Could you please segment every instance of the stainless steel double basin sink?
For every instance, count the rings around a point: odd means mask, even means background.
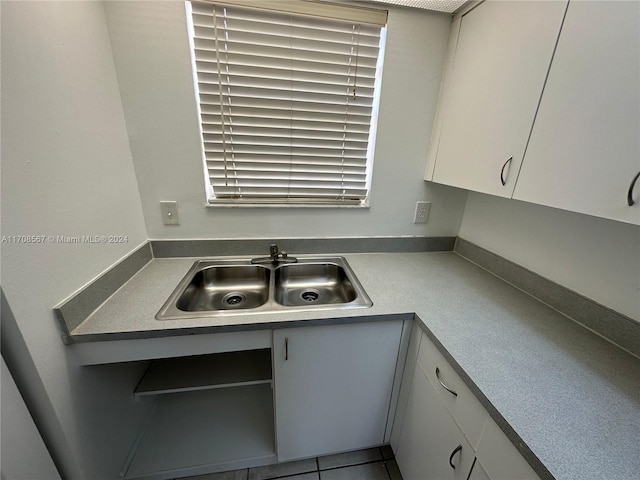
[[[278,311],[302,311],[332,308],[340,309],[370,307],[372,303],[344,257],[298,257],[297,263],[253,264],[247,259],[201,260],[194,264],[156,315],[157,320],[169,320]]]

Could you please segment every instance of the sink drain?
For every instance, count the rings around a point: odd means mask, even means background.
[[[319,296],[319,292],[315,290],[307,290],[301,293],[301,297],[304,301],[309,302],[314,302],[318,300]]]
[[[231,292],[223,297],[222,302],[227,305],[232,306],[236,306],[240,304],[246,300],[246,299],[245,295],[239,292]]]

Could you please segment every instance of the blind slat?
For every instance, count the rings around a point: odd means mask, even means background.
[[[309,139],[334,141],[357,142],[364,142],[365,148],[368,140],[368,132],[359,133],[347,130],[340,131],[338,128],[332,129],[311,128],[305,129],[293,128],[287,125],[274,126],[271,124],[259,126],[243,126],[235,123],[232,126],[226,125],[223,130],[219,125],[213,125],[203,130],[203,136],[207,142],[219,141],[237,141],[242,138],[259,137],[267,137],[287,139]]]
[[[340,159],[347,156],[366,160],[366,152],[359,150],[350,150],[343,155],[340,149],[329,149],[310,147],[293,147],[273,146],[251,145],[235,145],[233,149],[233,154],[253,154],[270,153],[276,155],[290,155],[291,157],[306,156],[310,158],[314,157],[325,158],[332,158]],[[223,149],[212,146],[205,145],[205,152],[223,154],[225,153]],[[228,153],[230,159],[231,152]]]
[[[277,99],[264,98],[254,97],[256,98],[233,97],[233,103],[234,109],[238,107],[248,107],[256,110],[256,116],[260,115],[259,109],[263,108],[286,111],[291,111],[294,115],[307,113],[316,114],[340,114],[345,115],[345,104],[333,104],[326,102],[314,102],[291,100],[287,103]],[[212,95],[200,94],[200,103],[202,111],[209,113],[208,106],[222,107],[230,115],[228,102],[221,106],[219,102],[219,95]],[[359,115],[366,118],[366,122],[369,123],[372,110],[371,106],[362,106],[350,104],[346,115]],[[214,103],[218,97],[218,104]]]
[[[333,157],[306,156],[298,155],[296,156],[272,154],[267,152],[253,153],[244,153],[234,152],[227,160],[224,155],[224,152],[207,152],[206,157],[206,161],[207,165],[214,166],[218,162],[232,161],[239,165],[243,163],[256,164],[269,164],[274,166],[269,168],[279,168],[280,164],[291,165],[304,165],[310,169],[330,167],[346,168],[351,167],[355,167],[362,168],[365,172],[367,161],[366,157],[342,156],[333,158]]]
[[[252,106],[246,106],[238,105],[239,102],[234,101],[233,109],[234,121],[239,124],[246,122],[251,122],[254,126],[256,121],[265,120],[280,120],[284,119],[296,122],[325,122],[331,124],[344,124],[349,128],[361,128],[365,127],[367,132],[369,129],[369,122],[364,120],[370,117],[364,113],[360,115],[352,112],[351,109],[348,113],[342,112],[334,113],[305,110],[277,109],[272,106],[268,106],[261,107],[257,104]],[[201,104],[202,120],[203,126],[207,124],[219,123],[223,108],[219,105]],[[225,115],[230,115],[228,105],[224,109]]]
[[[217,84],[219,83],[230,84],[229,78],[242,80],[246,85],[257,85],[263,80],[272,81],[276,80],[294,82],[299,82],[302,84],[317,84],[338,85],[342,87],[352,84],[356,73],[351,74],[347,73],[331,74],[312,72],[307,72],[300,70],[293,71],[286,69],[279,69],[271,67],[263,67],[257,68],[253,66],[241,65],[227,65],[224,75],[220,75],[215,71],[203,71],[199,73],[197,79],[199,84]],[[366,77],[357,76],[357,84],[359,88],[368,88],[373,89],[375,85],[375,77]]]
[[[243,97],[252,97],[267,98],[280,100],[320,102],[322,98],[326,98],[331,103],[341,105],[368,105],[373,97],[373,89],[356,86],[357,99],[352,99],[353,86],[347,84],[340,86],[316,83],[316,84],[298,82],[272,81],[265,79],[258,79],[255,86],[248,84],[250,82],[224,82],[220,85],[199,83],[199,88],[202,94],[213,95],[223,95],[225,104],[233,104],[228,98]]]
[[[312,185],[316,186],[320,185],[333,187],[356,188],[360,186],[363,179],[356,176],[307,175],[303,174],[280,175],[264,172],[258,175],[252,176],[245,172],[244,176],[241,172],[235,171],[233,176],[224,175],[210,174],[211,181],[224,186],[227,183],[241,182],[246,185],[261,186],[261,185],[272,186],[290,187]]]
[[[236,142],[240,141],[254,144],[263,142],[290,145],[302,144],[307,145],[316,145],[339,146],[343,144],[348,145],[352,148],[367,149],[368,135],[326,130],[302,130],[287,128],[279,128],[255,127],[243,128],[234,126],[225,128],[225,132],[204,132],[203,137],[206,143],[213,143]]]
[[[350,124],[344,125],[344,117],[342,122],[337,122],[298,120],[292,120],[288,118],[268,118],[261,124],[255,121],[254,117],[243,116],[239,117],[234,111],[233,124],[234,131],[239,131],[236,129],[259,129],[265,131],[268,129],[279,129],[328,132],[344,132],[348,135],[357,135],[365,140],[368,135],[368,126],[361,124]],[[222,125],[217,121],[210,119],[214,116],[205,116],[202,120],[203,133],[222,133],[223,129]],[[225,132],[230,133],[230,126],[225,125]]]
[[[366,151],[358,149],[350,149],[343,155],[342,149],[334,148],[320,148],[312,146],[305,147],[301,146],[295,146],[291,147],[287,146],[253,144],[244,144],[240,145],[235,145],[232,152],[227,152],[229,158],[236,153],[257,153],[268,152],[278,155],[286,155],[297,156],[299,155],[313,157],[313,156],[326,158],[331,157],[340,159],[344,156],[350,156],[366,159]],[[218,148],[214,145],[205,144],[205,152],[209,152],[226,153],[222,148]]]
[[[317,188],[309,187],[287,187],[286,185],[279,189],[277,186],[272,187],[246,186],[247,187],[229,185],[231,186],[219,186],[216,195],[236,195],[241,194],[245,196],[253,195],[254,196],[281,196],[284,192],[288,192],[292,196],[304,197],[308,196],[337,198],[343,195],[353,198],[366,194],[366,190],[354,188],[328,188],[324,186],[318,186]]]
[[[238,87],[233,90],[238,92],[238,96],[215,94],[201,94],[200,98],[203,105],[210,104],[211,97],[217,97],[223,103],[224,113],[228,115],[233,115],[233,108],[238,102],[239,106],[251,105],[252,100],[266,104],[273,108],[297,111],[313,111],[329,113],[350,113],[352,108],[359,114],[366,115],[370,118],[372,111],[370,104],[372,100],[370,97],[359,97],[355,100],[346,100],[347,94],[341,95],[301,92],[278,91],[255,88]]]
[[[265,170],[244,164],[238,165],[233,162],[235,167],[233,175],[244,178],[248,178],[250,174],[255,174],[256,178],[288,178],[292,176],[302,179],[321,178],[333,181],[337,179],[348,178],[355,181],[362,181],[366,174],[366,170],[358,167],[349,167],[329,169],[311,169],[304,167],[281,168],[281,169],[272,168]],[[224,163],[212,165],[208,163],[208,173],[210,177],[229,178],[229,172],[225,167]]]
[[[331,53],[348,53],[354,49],[358,48],[358,54],[368,57],[376,56],[378,49],[377,37],[364,37],[355,30],[344,34],[339,33],[314,30],[307,30],[283,24],[279,29],[250,31],[242,28],[228,28],[227,22],[216,22],[218,23],[205,26],[196,26],[195,31],[195,38],[202,43],[215,43],[217,30],[224,29],[226,34],[223,43],[227,42],[251,45],[258,43],[260,45],[283,48],[289,47],[295,50],[306,50]],[[261,22],[260,27],[267,25]]]
[[[342,73],[350,64],[350,56],[335,54],[316,54],[290,51],[265,48],[257,46],[242,48],[220,54],[214,50],[198,49],[198,61],[217,64],[219,59],[229,64],[242,64],[258,66],[265,65],[294,70],[303,70],[319,72]],[[359,74],[372,77],[376,64],[371,59],[363,58],[359,60],[358,69],[363,70]],[[211,66],[212,71],[217,71],[217,67]]]
[[[330,19],[336,20],[331,23],[337,28],[344,24],[359,23],[364,27],[373,30],[378,29],[386,23],[387,11],[376,9],[367,9],[342,5],[324,5],[311,2],[293,2],[289,0],[280,1],[262,0],[257,4],[254,0],[248,1],[228,0],[221,5],[235,4],[251,7],[247,9],[234,8],[229,15],[233,16],[237,11],[242,14],[242,18],[259,19],[263,16],[278,18],[283,12],[287,15],[296,14],[298,22],[312,25],[319,20]],[[208,13],[213,6],[207,2],[193,2],[194,13]],[[256,5],[261,7],[256,10]],[[278,2],[281,8],[277,7]]]

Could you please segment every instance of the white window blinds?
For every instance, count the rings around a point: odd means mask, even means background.
[[[359,205],[367,200],[372,164],[372,126],[381,26],[332,19],[192,1],[192,42],[198,93],[205,164],[210,203]]]

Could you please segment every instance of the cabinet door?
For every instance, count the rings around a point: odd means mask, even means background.
[[[522,168],[514,194],[514,198],[531,202],[631,223],[640,224],[640,179],[633,195],[636,204],[630,208],[627,203],[627,194],[632,180],[640,170],[640,87],[640,2],[572,2],[569,6]]]
[[[474,459],[474,453],[436,392],[435,388],[420,369],[416,367],[413,379],[408,402],[396,454],[396,459],[404,480],[438,480],[457,479],[466,480]],[[454,454],[459,445],[463,448]],[[455,467],[455,469],[450,465],[450,459]]]
[[[485,425],[479,444],[477,451],[477,463],[481,464],[484,471],[491,480],[539,480],[539,477],[516,448],[493,420],[488,420]]]
[[[476,460],[473,465],[473,467],[469,477],[467,480],[492,480],[488,475],[480,463]]]
[[[383,444],[402,329],[402,321],[372,323],[274,330],[274,369],[277,449],[279,461],[322,455],[369,447]]]
[[[519,2],[486,1],[462,17],[453,66],[447,77],[447,87],[441,100],[443,104],[440,135],[437,150],[433,181],[490,194],[511,197],[560,28],[567,1]]]

